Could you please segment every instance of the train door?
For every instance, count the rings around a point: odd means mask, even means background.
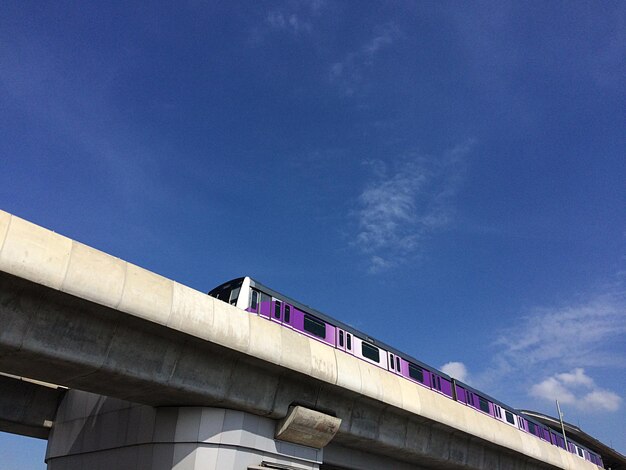
[[[272,297],[260,291],[259,295],[258,314],[266,318],[270,319],[271,317],[273,305],[272,304]]]
[[[388,370],[393,373],[397,375],[402,375],[401,368],[401,362],[400,357],[390,352],[388,354]]]
[[[283,303],[283,314],[282,321],[284,326],[292,327],[292,318],[293,306],[287,303]]]
[[[272,297],[271,304],[271,311],[270,320],[278,323],[282,323],[282,301],[279,300]]]
[[[336,340],[335,338],[337,350],[338,349],[344,351],[346,350],[346,332],[343,330],[337,327],[336,330]]]
[[[291,326],[293,306],[278,299],[272,297],[271,304],[271,311],[270,320],[279,323],[283,324],[286,326]]]
[[[441,378],[435,374],[431,372],[431,389],[438,391],[441,391]]]
[[[467,405],[472,407],[477,408],[476,404],[474,402],[474,395],[471,391],[467,390],[466,391],[466,403]]]
[[[354,354],[353,351],[353,339],[352,334],[336,326],[335,330],[336,334],[335,343],[337,348],[350,354]]]
[[[495,417],[500,420],[502,421],[504,419],[503,417],[502,410],[500,406],[496,404],[493,405],[494,413]]]

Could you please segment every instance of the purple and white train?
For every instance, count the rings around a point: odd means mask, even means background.
[[[262,317],[314,339],[322,342],[372,364],[459,402],[517,429],[565,449],[565,440],[562,434],[526,416],[521,416],[516,410],[457,380],[440,371],[357,330],[275,291],[248,277],[241,277],[225,283],[210,291],[209,295],[251,313]],[[603,462],[599,455],[567,438],[567,450],[603,468]]]

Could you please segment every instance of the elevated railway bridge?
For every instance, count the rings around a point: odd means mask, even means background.
[[[11,215],[0,210],[0,373],[0,430],[49,439],[45,458],[49,469],[263,469],[272,468],[346,470],[411,469],[534,469],[597,470],[597,466],[561,449],[348,354],[149,271]]]

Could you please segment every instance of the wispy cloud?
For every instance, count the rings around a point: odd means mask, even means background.
[[[326,3],[324,0],[304,0],[300,1],[294,1],[278,5],[266,13],[262,23],[252,30],[252,41],[257,44],[261,43],[268,34],[281,32],[290,34],[294,36],[299,36],[312,33],[314,29],[314,20],[322,14]]]
[[[295,34],[299,34],[304,32],[307,33],[311,32],[312,26],[310,22],[304,19],[296,13],[290,13],[278,10],[274,10],[269,12],[266,18],[266,22],[273,30],[284,30],[289,31]]]
[[[600,294],[587,295],[585,299],[577,299],[560,306],[535,308],[530,313],[511,323],[509,328],[500,331],[492,346],[492,360],[485,370],[472,374],[473,385],[481,389],[502,392],[500,383],[510,383],[513,377],[520,388],[525,387],[525,394],[541,401],[558,399],[561,403],[571,405],[581,411],[599,411],[614,412],[620,408],[622,399],[617,393],[597,385],[593,375],[609,368],[624,369],[626,365],[626,296],[623,288],[613,285]]]
[[[576,367],[626,366],[626,358],[624,354],[617,354],[613,345],[626,334],[626,300],[622,293],[614,292],[598,295],[584,302],[550,308],[537,308],[530,314],[522,318],[518,324],[503,333],[496,343],[503,348],[503,355],[511,362],[531,367],[552,361],[557,363],[560,369]]]
[[[360,251],[368,256],[369,271],[373,273],[388,269],[412,258],[418,253],[425,236],[450,224],[453,216],[454,197],[460,186],[465,170],[465,159],[472,146],[472,141],[454,148],[438,158],[416,155],[410,156],[391,163],[375,160],[364,162],[372,169],[372,177],[360,194],[356,214],[358,226],[354,244]]]
[[[342,60],[332,64],[329,71],[329,77],[331,81],[341,87],[346,95],[350,95],[354,94],[357,88],[364,80],[365,70],[373,65],[375,57],[384,49],[388,47],[401,36],[400,30],[394,23],[390,22],[376,27],[374,33],[374,37],[361,46],[358,50],[350,53]]]
[[[622,401],[621,397],[614,392],[598,387],[593,379],[585,374],[584,368],[576,368],[570,372],[564,373],[559,373],[547,378],[541,382],[532,386],[530,390],[530,395],[545,400],[553,401],[558,399],[561,403],[572,405],[580,409],[593,411],[600,410],[612,412],[619,409]]]

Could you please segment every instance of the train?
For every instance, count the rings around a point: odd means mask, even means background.
[[[471,408],[476,412],[485,414],[525,433],[568,451],[604,469],[601,456],[587,448],[569,439],[565,439],[561,433],[538,422],[527,416],[523,416],[513,408],[434,368],[362,332],[274,290],[247,276],[243,276],[224,283],[211,290],[209,295],[250,313],[261,317],[328,345],[385,370]]]

